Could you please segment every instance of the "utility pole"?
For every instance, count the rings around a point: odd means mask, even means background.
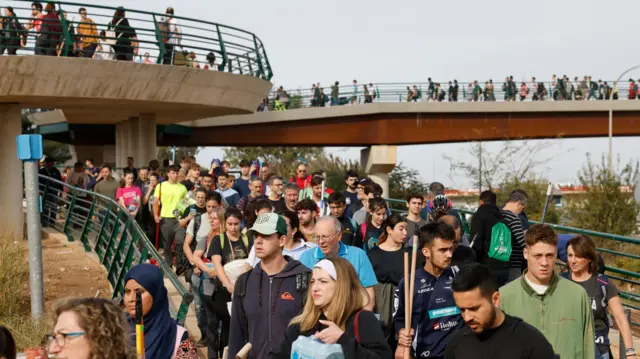
[[[482,191],[482,143],[480,140],[479,145],[478,157],[479,165],[479,193],[483,192]]]

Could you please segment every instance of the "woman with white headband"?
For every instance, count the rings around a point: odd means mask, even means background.
[[[313,336],[325,344],[339,344],[342,348],[345,359],[382,358],[391,358],[393,354],[385,339],[380,322],[373,313],[363,309],[369,297],[361,284],[352,265],[347,260],[340,258],[322,259],[314,266],[306,303],[302,313],[292,320],[279,347],[268,355],[270,359],[287,359],[291,357],[292,344],[300,336]]]

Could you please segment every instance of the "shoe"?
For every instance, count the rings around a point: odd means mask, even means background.
[[[207,343],[206,337],[202,337],[201,339],[196,342],[196,347],[202,348],[203,347],[207,347],[208,345],[208,341]]]

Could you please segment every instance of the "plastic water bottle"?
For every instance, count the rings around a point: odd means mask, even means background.
[[[292,343],[291,359],[344,359],[344,356],[341,345],[337,344],[325,344],[318,340],[313,336],[308,337],[304,336],[300,336]]]
[[[132,213],[135,211],[136,211],[137,207],[138,207],[137,200],[134,198],[130,203],[128,207],[129,212]]]

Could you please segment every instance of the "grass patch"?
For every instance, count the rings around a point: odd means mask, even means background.
[[[35,321],[31,318],[30,309],[29,275],[26,242],[6,235],[0,235],[0,299],[0,324],[8,328],[14,336],[19,350],[39,346],[48,329],[44,320],[40,322]]]

